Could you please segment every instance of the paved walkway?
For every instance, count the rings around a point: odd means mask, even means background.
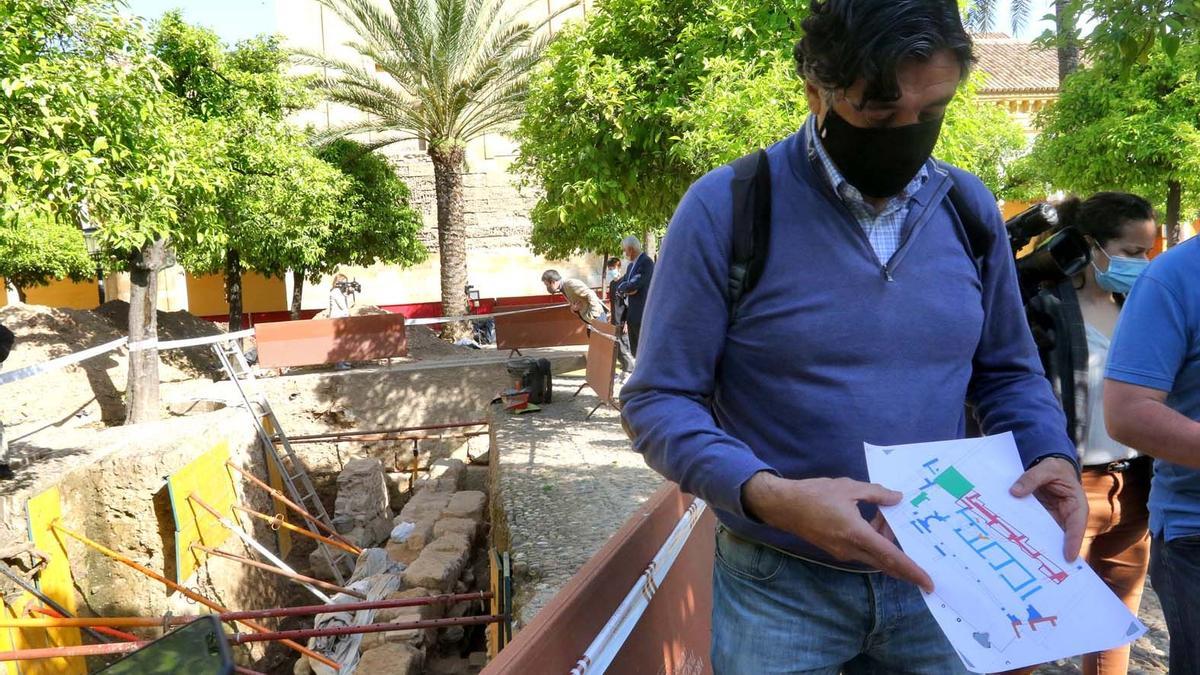
[[[582,377],[555,376],[554,402],[535,413],[517,416],[502,413],[497,425],[501,506],[507,518],[514,565],[517,571],[516,627],[526,625],[581,566],[615,533],[637,506],[646,501],[664,480],[645,465],[641,456],[631,450],[616,411],[605,405],[588,420],[583,419],[599,400],[587,388],[575,399],[570,398],[582,381]]]

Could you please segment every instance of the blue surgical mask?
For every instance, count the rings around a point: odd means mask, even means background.
[[[1111,256],[1099,246],[1095,247],[1109,260],[1108,271],[1102,271],[1092,262],[1093,269],[1097,283],[1103,289],[1113,293],[1128,294],[1132,288],[1134,283],[1146,268],[1150,261],[1145,259]]]

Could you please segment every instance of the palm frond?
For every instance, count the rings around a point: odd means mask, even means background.
[[[991,31],[994,25],[998,8],[996,0],[974,0],[968,10],[967,19],[966,23],[969,29],[976,32],[987,32]]]
[[[354,63],[310,52],[300,52],[301,62],[325,68],[329,76],[317,85],[327,99],[373,115],[373,131],[389,129],[436,144],[444,142],[464,143],[490,132],[505,130],[521,117],[530,74],[550,43],[549,24],[578,6],[574,2],[547,13],[541,21],[530,22],[520,18],[541,4],[541,0],[387,0],[318,0],[352,30],[356,37],[346,46],[375,65],[376,73]]]
[[[1032,0],[1012,0],[1010,8],[1012,31],[1014,36],[1017,36],[1028,22],[1032,9]]]

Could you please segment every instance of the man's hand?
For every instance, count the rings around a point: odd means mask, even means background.
[[[1010,489],[1012,496],[1021,497],[1033,494],[1050,513],[1065,531],[1064,557],[1071,563],[1078,557],[1088,518],[1088,503],[1075,467],[1070,461],[1057,457],[1048,457],[1024,473]]]
[[[888,537],[881,533],[887,530],[881,516],[872,522],[865,521],[858,507],[859,501],[882,505],[894,505],[901,500],[902,494],[877,485],[844,478],[830,479],[787,480],[766,472],[761,472],[752,477],[743,488],[743,500],[747,511],[773,527],[795,534],[840,560],[859,562],[877,568],[890,575],[916,584],[928,593],[933,591],[932,579]]]

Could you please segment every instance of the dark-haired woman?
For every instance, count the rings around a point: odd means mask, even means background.
[[[1110,340],[1120,309],[1120,302],[1147,264],[1158,230],[1151,205],[1139,196],[1125,193],[1101,192],[1083,201],[1073,197],[1058,206],[1061,227],[1075,226],[1090,242],[1093,262],[1073,278],[1044,290],[1031,303],[1031,310],[1047,320],[1045,326],[1052,329],[1053,343],[1043,354],[1047,372],[1060,398],[1083,465],[1082,481],[1090,507],[1089,520],[1081,555],[1131,611],[1138,612],[1149,560],[1148,505],[1152,461],[1110,438],[1105,428],[1102,400],[1103,375]],[[1129,646],[1085,656],[1083,673],[1110,675],[1127,673]]]

